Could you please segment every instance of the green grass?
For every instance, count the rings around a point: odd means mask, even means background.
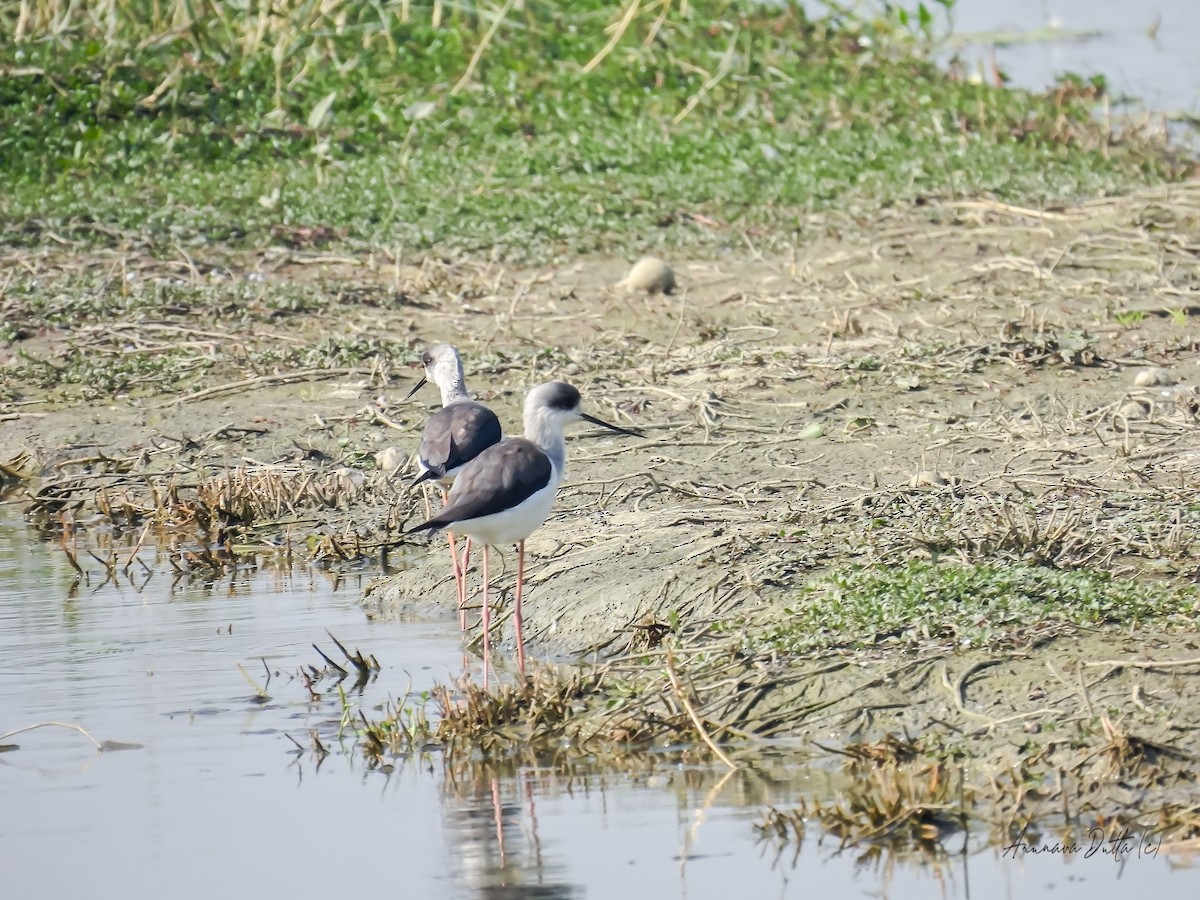
[[[3,287],[3,320],[0,324],[0,350],[12,354],[8,364],[0,367],[0,401],[44,399],[57,402],[186,393],[249,378],[300,369],[358,369],[378,382],[411,384],[421,343],[396,305],[394,289],[373,285],[348,285],[343,278],[253,278],[219,271],[185,278],[162,274],[162,270],[131,270],[127,278],[118,270],[97,275],[16,273]],[[498,376],[508,372],[548,371],[571,362],[559,349],[535,344],[481,348],[473,363],[475,370]]]
[[[119,277],[13,278],[6,288],[5,324],[0,330],[0,350],[19,338],[49,331],[57,333],[53,345],[31,349],[37,342],[21,343],[11,364],[0,369],[0,398],[43,395],[58,401],[101,399],[195,389],[292,368],[362,368],[385,373],[415,356],[408,341],[367,334],[334,334],[319,325],[321,314],[330,311],[332,290],[324,284],[226,278],[200,283],[140,277],[124,280]],[[354,299],[341,297],[336,308],[339,316],[377,300],[369,293]],[[202,333],[190,331],[202,322]]]
[[[430,3],[413,3],[406,22],[400,5],[348,0],[327,15],[313,2],[281,2],[266,24],[219,4],[199,8],[147,0],[84,0],[70,8],[56,0],[0,2],[0,205],[0,240],[35,245],[53,235],[103,244],[137,238],[163,248],[215,241],[263,246],[307,226],[333,229],[341,241],[522,260],[618,249],[741,241],[736,233],[701,229],[677,212],[699,213],[791,240],[805,211],[835,206],[865,218],[883,206],[924,198],[988,194],[1032,204],[1126,188],[1178,174],[1161,149],[1135,139],[1117,143],[1092,119],[1089,102],[1066,91],[1045,97],[952,79],[921,57],[921,45],[895,19],[867,21],[843,15],[813,20],[797,9],[769,10],[754,2],[692,2],[685,17],[675,3],[656,29],[659,6],[646,4],[608,55],[584,72],[610,39],[604,27],[620,17],[616,3],[590,0],[564,5],[530,0],[486,37],[494,19],[447,6],[436,28]],[[23,32],[16,32],[20,6],[42,11]]]
[[[15,277],[6,287],[6,322],[13,327],[33,332],[43,327],[66,328],[91,320],[131,323],[177,318],[201,320],[233,327],[250,324],[267,324],[292,315],[317,312],[329,306],[329,298],[320,285],[298,281],[252,280],[242,277],[209,278],[208,283],[160,277],[157,273],[149,278],[132,274],[124,281],[117,272],[113,276]]]
[[[939,643],[962,648],[1010,645],[1043,633],[1046,627],[1119,625],[1133,628],[1146,621],[1191,623],[1200,607],[1198,592],[1166,585],[1115,578],[1105,573],[1084,570],[1062,571],[1027,565],[964,565],[913,561],[896,568],[859,568],[833,573],[806,588],[797,602],[787,610],[788,620],[759,637],[763,647],[786,653],[799,653],[830,646],[865,647]]]
[[[160,353],[151,355],[100,356],[71,350],[64,358],[52,360],[40,356],[21,354],[19,362],[10,368],[9,376],[16,382],[21,382],[48,390],[51,398],[57,400],[100,399],[142,393],[156,396],[164,385],[177,385],[193,374],[198,366],[208,368],[211,364],[181,352]]]

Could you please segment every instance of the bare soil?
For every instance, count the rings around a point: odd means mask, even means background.
[[[712,618],[759,605],[776,608],[806,574],[851,561],[893,561],[932,550],[980,557],[1031,529],[1024,556],[1062,566],[1085,565],[1118,573],[1194,578],[1200,544],[1176,526],[1194,494],[1200,451],[1191,439],[1197,428],[1197,326],[1190,303],[1200,285],[1200,192],[1194,184],[1076,210],[1037,214],[980,203],[943,211],[945,225],[879,223],[869,242],[800,247],[792,260],[756,258],[751,244],[739,260],[678,263],[685,290],[675,297],[625,295],[607,288],[623,271],[619,262],[584,263],[565,271],[526,274],[482,316],[457,313],[420,329],[431,338],[454,337],[470,359],[473,338],[562,348],[560,365],[526,375],[523,384],[558,376],[579,384],[593,412],[647,432],[644,442],[588,433],[570,443],[569,479],[551,521],[527,543],[533,559],[527,603],[531,636],[551,653],[616,652],[636,638],[636,625],[670,616]],[[441,543],[430,549],[431,565],[415,567],[378,586],[368,600],[381,615],[427,608],[453,590]],[[521,392],[491,389],[475,386],[516,430]]]
[[[205,338],[203,322],[182,322],[218,361],[187,395],[163,395],[150,384],[111,402],[50,402],[54,392],[10,380],[0,411],[0,463],[25,453],[36,491],[66,485],[79,521],[95,510],[98,477],[116,478],[125,501],[148,512],[147,484],[175,477],[184,493],[229,465],[247,479],[273,466],[285,484],[327,478],[325,492],[299,491],[270,524],[293,535],[335,536],[339,557],[369,556],[389,546],[399,570],[373,584],[364,602],[370,616],[452,615],[454,591],[442,539],[396,551],[398,526],[422,514],[421,500],[371,466],[371,455],[395,444],[407,455],[436,396],[401,405],[415,375],[402,368],[426,342],[453,341],[464,355],[469,386],[516,432],[524,390],[551,377],[576,383],[592,413],[646,433],[641,441],[582,430],[569,440],[569,475],[550,520],[528,543],[527,639],[536,658],[630,659],[651,650],[666,630],[695,635],[728,616],[756,623],[782,620],[798,586],[827,569],[853,563],[888,563],[931,554],[962,559],[1019,559],[1187,583],[1199,574],[1200,427],[1200,181],[1041,212],[976,200],[855,223],[828,216],[803,222],[807,239],[787,258],[764,258],[745,234],[719,259],[672,260],[680,287],[672,296],[631,294],[615,287],[631,261],[590,259],[529,272],[471,261],[404,264],[375,255],[282,253],[249,256],[213,250],[210,268],[320,285],[329,306],[241,332],[228,322]],[[1006,654],[861,652],[790,663],[793,674],[757,710],[802,706],[812,714],[788,717],[790,734],[841,742],[932,729],[986,740],[988,758],[1054,756],[1066,729],[1110,714],[1147,746],[1172,746],[1188,768],[1200,747],[1195,634],[1056,631]],[[218,359],[225,345],[304,342],[326,333],[385,335],[412,347],[410,358],[330,372],[244,376]],[[84,255],[57,250],[22,256],[19,263],[45,279],[135,265],[145,278],[179,277],[179,264],[142,259],[133,251]],[[79,329],[45,329],[0,350],[0,387],[19,350],[63,358],[78,351]],[[205,278],[206,263],[192,255],[184,277]],[[312,556],[337,561],[328,543],[308,542]],[[497,583],[506,599],[513,582],[512,558]],[[505,602],[501,643],[512,646]]]

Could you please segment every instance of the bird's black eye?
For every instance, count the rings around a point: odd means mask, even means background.
[[[422,357],[422,364],[427,367],[431,366],[433,362],[433,356],[429,353],[425,353]]]

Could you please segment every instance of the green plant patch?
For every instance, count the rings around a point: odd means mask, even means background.
[[[945,562],[912,561],[902,566],[846,569],[828,575],[806,587],[787,611],[786,623],[766,629],[754,642],[783,653],[800,653],[824,647],[866,647],[884,645],[950,644],[962,648],[1008,646],[1055,627],[1119,625],[1132,628],[1149,622],[1189,624],[1200,609],[1200,597],[1194,589],[1116,578],[1104,573],[1085,570],[1064,571],[1025,565],[961,565]]]
[[[97,399],[140,393],[156,395],[164,385],[177,385],[193,378],[196,370],[209,368],[212,362],[181,351],[171,351],[153,354],[99,355],[79,351],[67,353],[56,359],[21,352],[17,363],[9,369],[9,376],[15,382],[23,382],[49,391],[52,398],[62,400]]]
[[[599,250],[724,243],[734,240],[726,229],[699,226],[694,215],[791,239],[803,213],[832,206],[865,217],[886,204],[987,193],[1016,202],[1037,203],[1113,191],[1181,175],[1185,171],[1153,138],[1132,132],[1115,137],[1093,117],[1094,95],[1061,90],[1045,96],[970,82],[939,70],[925,58],[928,25],[840,14],[816,17],[796,6],[705,0],[681,8],[648,6],[623,24],[619,6],[597,0],[565,5],[534,0],[496,20],[497,11],[428,3],[275,4],[276,14],[133,0],[118,4],[42,2],[31,17],[0,7],[0,235],[9,243],[40,242],[46,233],[104,243],[132,234],[163,246],[204,241],[283,243],[298,229],[322,229],[334,239],[532,260]]]

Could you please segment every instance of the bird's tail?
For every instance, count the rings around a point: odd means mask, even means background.
[[[422,532],[433,532],[446,527],[447,523],[441,521],[436,517],[420,524],[412,528],[407,529],[402,532],[403,535],[410,535]]]

